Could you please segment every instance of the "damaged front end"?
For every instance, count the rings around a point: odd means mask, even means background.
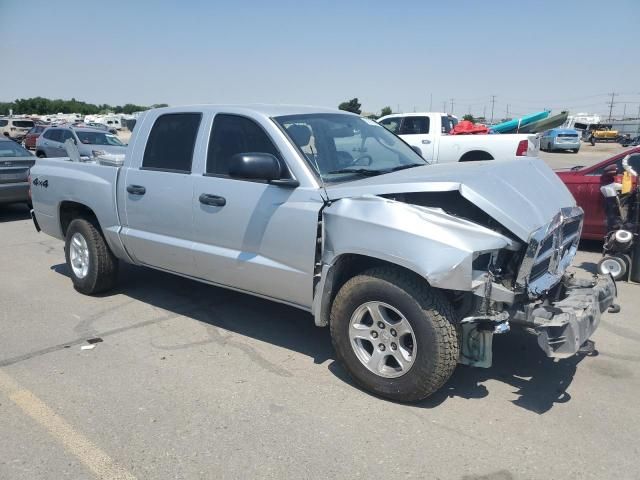
[[[527,238],[518,235],[461,195],[461,189],[412,193],[367,195],[337,200],[325,208],[322,214],[321,270],[313,308],[317,325],[326,325],[333,282],[332,268],[344,254],[357,254],[389,262],[418,273],[433,287],[443,290],[456,309],[461,333],[461,363],[481,367],[490,367],[492,360],[492,335],[509,332],[511,326],[521,327],[537,335],[539,345],[548,356],[562,358],[575,354],[597,328],[602,313],[613,304],[616,294],[615,285],[609,277],[585,281],[576,279],[566,273],[577,250],[582,224],[583,211],[576,207],[562,207],[549,223],[536,228]]]

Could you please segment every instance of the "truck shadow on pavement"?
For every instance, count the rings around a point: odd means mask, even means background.
[[[339,379],[357,388],[342,366],[336,361],[328,330],[315,327],[312,316],[295,308],[154,270],[121,263],[118,288],[105,296],[120,294],[179,316],[184,316],[237,335],[269,343],[313,358],[315,365],[330,361],[328,368]],[[506,335],[495,335],[493,345],[493,365],[490,369],[474,368],[459,365],[450,380],[435,394],[413,407],[436,408],[449,398],[482,399],[491,394],[484,382],[497,381],[511,385],[519,397],[513,401],[515,405],[538,414],[544,414],[557,403],[567,403],[571,398],[567,390],[584,355],[578,355],[557,362],[547,358],[537,344],[535,336],[513,331]],[[171,348],[180,349],[217,341],[213,339],[183,344]],[[58,274],[69,276],[66,264],[60,264],[50,267]],[[590,355],[598,355],[596,350]]]
[[[460,397],[466,399],[481,399],[491,394],[484,383],[492,380],[502,382],[514,388],[512,392],[519,397],[511,402],[517,406],[538,414],[542,414],[550,410],[556,403],[566,403],[572,399],[567,391],[577,370],[578,365],[586,355],[582,354],[575,355],[567,359],[555,360],[548,358],[539,347],[535,336],[515,329],[510,334],[493,336],[493,366],[487,369],[477,368],[459,365],[449,382],[437,393],[417,406],[425,408],[436,407],[450,397]],[[589,356],[598,356],[598,351],[594,350]]]

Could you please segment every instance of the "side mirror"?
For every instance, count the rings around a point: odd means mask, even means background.
[[[420,148],[416,146],[411,146],[411,149],[415,151],[418,155],[422,156],[422,152]]]
[[[605,175],[610,176],[616,176],[618,172],[618,169],[616,165],[614,164],[606,167],[605,168],[603,172]]]
[[[229,175],[233,177],[271,181],[280,179],[281,175],[281,169],[280,162],[273,155],[264,153],[240,153],[232,156],[229,168]]]

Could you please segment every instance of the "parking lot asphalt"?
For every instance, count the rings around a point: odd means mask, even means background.
[[[379,399],[357,389],[336,362],[327,329],[315,328],[310,315],[292,308],[139,267],[123,266],[117,290],[105,296],[86,297],[73,290],[64,261],[63,243],[35,231],[24,206],[0,207],[0,479],[122,478],[426,478],[482,480],[581,478],[638,478],[640,375],[635,371],[640,361],[640,285],[619,284],[620,314],[606,314],[595,336],[596,352],[556,362],[545,357],[533,338],[512,333],[495,337],[492,369],[458,368],[444,389],[419,405],[402,405]],[[614,154],[597,144],[590,159],[581,154],[542,154],[554,167],[574,160],[594,162]],[[599,257],[599,244],[585,244],[574,262],[579,275],[590,275]],[[102,339],[91,349],[82,349],[89,339]]]

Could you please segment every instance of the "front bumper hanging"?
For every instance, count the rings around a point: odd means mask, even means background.
[[[592,280],[579,279],[566,275],[557,287],[556,296],[558,300],[547,303],[526,305],[523,309],[512,313],[511,322],[532,328],[537,333],[539,345],[548,357],[559,358],[566,358],[576,354],[582,345],[587,341],[597,328],[600,322],[601,316],[614,302],[617,295],[617,290],[614,280],[609,276],[596,277]]]

